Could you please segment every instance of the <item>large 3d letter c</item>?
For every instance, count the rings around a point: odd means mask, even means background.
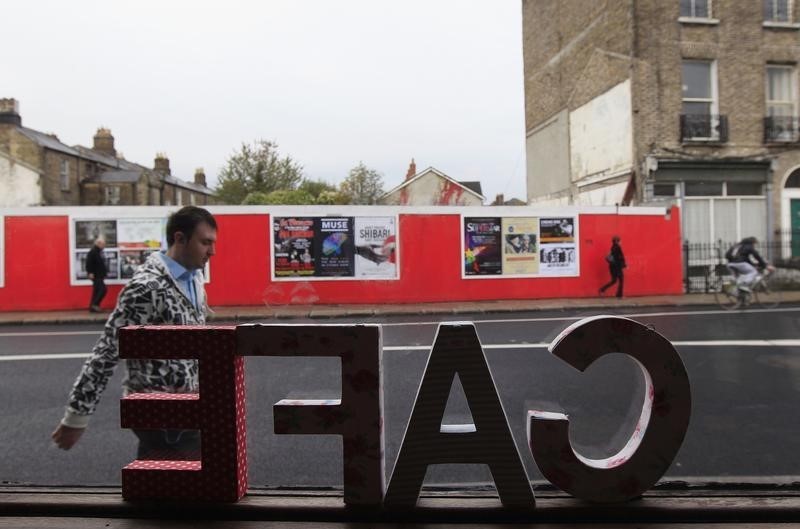
[[[610,316],[597,316],[579,321],[565,329],[551,344],[549,351],[582,372],[597,359],[609,353],[621,353],[632,357],[640,366],[646,385],[644,402],[635,431],[620,452],[606,459],[588,459],[576,453],[570,444],[567,418],[564,414],[530,410],[528,414],[529,426],[528,435],[531,452],[543,475],[556,486],[581,499],[597,502],[621,502],[637,497],[654,485],[668,469],[678,451],[687,432],[691,410],[691,397],[688,375],[678,353],[667,339],[648,327],[630,319]]]

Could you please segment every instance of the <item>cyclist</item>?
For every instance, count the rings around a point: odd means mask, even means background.
[[[726,254],[728,261],[727,267],[733,271],[736,276],[737,288],[740,294],[750,292],[750,287],[756,282],[759,270],[767,269],[773,272],[774,268],[766,261],[765,261],[755,248],[755,246],[759,241],[753,236],[745,238],[739,243],[731,247]]]

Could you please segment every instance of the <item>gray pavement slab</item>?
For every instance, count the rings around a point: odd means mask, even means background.
[[[209,323],[261,319],[277,319],[304,318],[321,319],[339,317],[362,317],[401,315],[415,315],[519,312],[528,311],[586,309],[602,310],[606,308],[711,305],[716,304],[712,294],[684,294],[680,295],[630,297],[619,299],[612,297],[496,300],[393,304],[289,305],[239,306],[215,306],[209,318]],[[24,311],[0,312],[0,325],[79,323],[104,323],[108,317],[108,313],[91,313],[81,310],[62,310],[58,311]],[[783,292],[783,301],[790,303],[800,302],[800,291]]]

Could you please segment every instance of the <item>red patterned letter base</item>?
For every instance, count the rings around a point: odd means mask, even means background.
[[[235,327],[158,326],[154,327],[126,327],[119,332],[120,358],[195,359],[199,361],[200,394],[144,393],[132,394],[121,401],[121,422],[123,428],[144,429],[192,429],[201,431],[201,461],[164,461],[136,460],[122,469],[122,495],[125,500],[142,500],[149,499],[235,502],[245,494],[247,487],[246,439],[243,358],[237,355]]]

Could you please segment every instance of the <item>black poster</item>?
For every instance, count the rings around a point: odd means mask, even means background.
[[[307,277],[315,275],[315,251],[314,247],[315,231],[315,218],[290,217],[286,218],[276,217],[273,221],[273,246],[274,272],[276,277]]]
[[[489,275],[502,273],[502,260],[500,251],[501,245],[501,218],[464,218],[464,275]]]
[[[317,219],[314,242],[314,253],[317,257],[316,277],[353,277],[355,273],[354,219],[350,217],[322,217]]]

